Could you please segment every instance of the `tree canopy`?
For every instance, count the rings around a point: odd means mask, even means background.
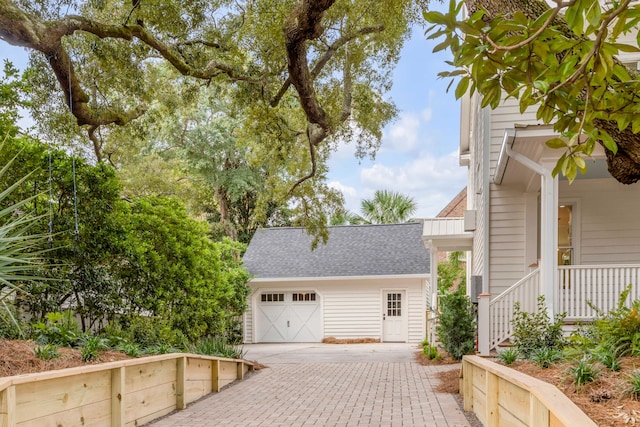
[[[26,47],[33,52],[29,75],[34,117],[45,126],[50,140],[59,135],[91,149],[97,161],[127,162],[127,145],[138,138],[145,139],[154,120],[185,102],[191,102],[204,86],[223,88],[228,115],[239,123],[238,140],[250,149],[249,163],[266,163],[266,192],[281,200],[295,198],[300,220],[307,221],[340,203],[340,196],[324,184],[327,157],[341,139],[355,139],[361,154],[374,152],[380,144],[383,126],[396,114],[395,106],[383,96],[391,84],[391,72],[412,23],[420,21],[427,0],[392,0],[380,2],[336,0],[240,1],[223,0],[211,1],[194,0],[157,2],[142,0],[130,3],[116,0],[58,2],[53,0],[0,0],[0,38],[11,44]],[[256,216],[265,216],[267,201],[262,200]]]
[[[628,53],[640,59],[639,39],[640,5],[629,0],[602,2],[591,0],[553,1],[551,6],[543,0],[451,0],[448,13],[429,12],[424,17],[435,25],[428,30],[429,38],[441,38],[435,50],[452,49],[454,71],[443,71],[440,76],[459,78],[455,91],[457,97],[477,91],[482,95],[482,106],[497,107],[505,94],[518,99],[521,111],[536,105],[538,119],[553,124],[560,137],[547,141],[548,146],[564,150],[553,172],[562,173],[572,181],[578,172],[586,172],[585,157],[591,156],[597,142],[602,145],[606,153],[609,172],[621,183],[630,184],[640,180],[640,97],[640,74],[636,67],[628,67],[617,57]],[[468,8],[468,17],[459,20],[463,4]]]

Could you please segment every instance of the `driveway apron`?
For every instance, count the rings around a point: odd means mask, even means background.
[[[470,425],[453,395],[434,392],[438,382],[436,375],[441,370],[458,369],[460,365],[422,366],[414,361],[415,345],[398,344],[255,344],[245,346],[247,359],[257,361],[268,366],[218,393],[210,395],[180,411],[152,423],[152,427],[249,426],[426,426],[461,427]]]

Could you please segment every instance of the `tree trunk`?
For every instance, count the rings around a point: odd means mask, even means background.
[[[609,173],[618,181],[624,184],[631,184],[640,180],[640,135],[633,133],[630,125],[623,131],[619,130],[618,125],[615,121],[597,120],[593,123],[599,128],[606,131],[618,145],[618,152],[615,154],[602,145],[606,153]],[[529,19],[535,19],[551,7],[543,0],[466,0],[466,5],[470,13],[484,9],[487,13],[486,18],[490,19],[499,15],[511,16],[518,11],[523,12]],[[563,18],[559,15],[552,24],[563,30],[564,35],[570,38],[576,38],[575,34],[570,31]],[[636,74],[635,70],[629,70],[631,74]]]

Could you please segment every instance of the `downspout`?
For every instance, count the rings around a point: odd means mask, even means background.
[[[541,217],[540,290],[545,296],[549,316],[552,320],[555,312],[555,296],[557,273],[557,244],[558,180],[553,177],[550,170],[520,153],[513,151],[511,145],[516,137],[516,129],[506,129],[502,147],[506,155],[541,176]]]

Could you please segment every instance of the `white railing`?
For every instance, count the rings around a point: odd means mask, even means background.
[[[520,311],[534,312],[536,309],[537,298],[539,294],[539,269],[536,269],[527,275],[490,302],[489,309],[490,345],[490,349],[497,347],[500,343],[511,337],[512,329],[511,321],[513,317],[515,303],[520,302]]]
[[[558,273],[557,313],[566,312],[566,320],[592,320],[597,314],[592,305],[605,312],[616,307],[621,293],[625,290],[628,285],[632,285],[631,291],[626,301],[627,305],[640,297],[640,265],[574,265],[570,266],[559,266]]]

